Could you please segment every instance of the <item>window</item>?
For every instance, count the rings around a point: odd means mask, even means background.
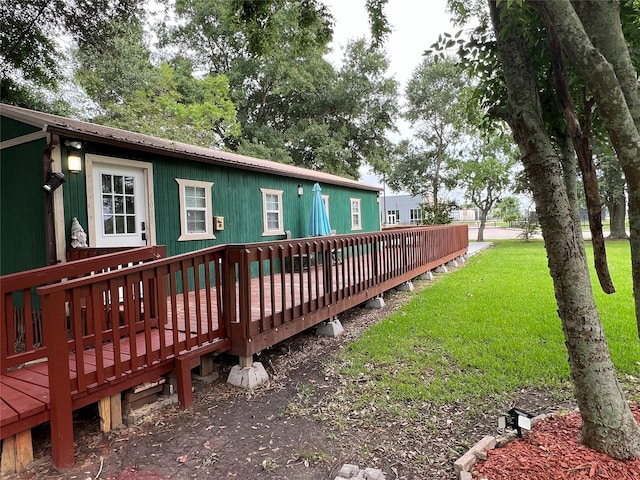
[[[352,230],[362,230],[361,215],[361,199],[351,198],[350,200],[351,208],[351,212]]]
[[[261,189],[263,205],[263,236],[278,235],[284,235],[283,217],[282,190]]]
[[[134,176],[101,173],[102,197],[103,210],[102,208],[103,230],[104,235],[136,234],[136,225],[135,198],[134,189],[135,185]]]
[[[395,225],[400,223],[400,214],[399,210],[388,210],[387,213],[387,224],[391,225]]]
[[[181,179],[175,179],[179,186],[179,194],[181,234],[178,240],[181,241],[192,240],[215,239],[213,232],[212,199],[211,190],[214,183]]]
[[[411,209],[410,212],[410,222],[411,224],[415,224],[417,225],[422,224],[423,218],[423,212],[421,208],[417,208],[415,209]]]

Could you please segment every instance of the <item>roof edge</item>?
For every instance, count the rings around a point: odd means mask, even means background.
[[[157,153],[207,163],[270,174],[289,176],[303,180],[308,180],[376,192],[380,192],[384,188],[371,185],[352,179],[305,168],[220,150],[193,145],[92,123],[0,103],[0,114],[13,119],[42,129],[46,132],[71,136],[84,140],[104,144],[129,148],[150,153]]]

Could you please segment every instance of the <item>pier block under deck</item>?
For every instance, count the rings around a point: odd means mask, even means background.
[[[29,463],[33,462],[33,452],[31,430],[29,429],[7,438],[2,441],[2,457],[0,469],[0,474],[3,476],[19,472],[25,470]]]

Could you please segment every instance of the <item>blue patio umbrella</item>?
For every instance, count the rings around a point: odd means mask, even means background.
[[[321,188],[319,184],[315,183],[312,189],[312,206],[308,232],[308,236],[323,236],[331,234],[331,229],[326,209],[321,194]]]

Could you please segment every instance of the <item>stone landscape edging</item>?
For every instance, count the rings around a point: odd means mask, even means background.
[[[454,462],[454,470],[458,480],[473,480],[471,469],[477,460],[486,460],[488,455],[487,452],[493,449],[502,447],[514,440],[518,438],[514,431],[497,437],[487,435],[475,444],[463,455]],[[541,414],[531,419],[531,423],[532,427],[539,421],[552,416],[552,414]],[[480,480],[489,480],[484,478]]]

